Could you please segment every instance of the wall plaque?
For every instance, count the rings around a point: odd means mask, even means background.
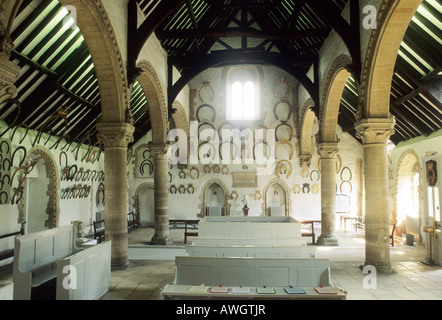
[[[256,172],[234,172],[232,173],[233,179],[233,187],[236,188],[256,188],[258,187],[257,174]]]

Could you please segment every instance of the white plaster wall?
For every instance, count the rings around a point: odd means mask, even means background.
[[[75,184],[85,184],[92,185],[92,190],[88,198],[80,199],[60,200],[60,205],[59,226],[71,224],[72,221],[79,220],[83,222],[85,234],[88,234],[91,229],[91,217],[95,218],[95,212],[104,210],[103,205],[96,206],[95,201],[95,197],[99,182],[71,182],[61,181],[60,186],[59,195],[62,190]],[[30,201],[25,204],[24,212],[30,212],[26,205],[44,208],[39,210],[46,210],[48,200],[48,196],[40,197],[28,193],[34,189],[34,187],[29,188],[29,185],[37,181],[42,186],[35,186],[36,188],[40,187],[44,189],[43,194],[46,194],[47,186],[46,170],[40,166],[36,166],[37,170],[31,172],[25,184],[24,197],[28,196]],[[5,205],[0,205],[0,213],[1,217],[0,230],[0,234],[7,234],[21,230],[18,221],[19,212],[18,205],[11,205],[10,203]],[[100,171],[104,170],[104,153],[101,154],[100,160],[93,164],[80,161],[87,151],[87,147],[82,146],[79,153],[77,162],[75,159],[75,153],[72,152],[76,146],[75,142],[66,153],[68,157],[68,165],[77,164],[78,168],[81,168]],[[37,132],[30,130],[22,143],[20,141],[26,132],[23,128],[19,128],[15,134],[12,141],[12,151],[20,145],[27,149],[28,155],[31,151]],[[66,143],[63,139],[60,143],[57,149],[53,149],[48,152],[52,154],[55,160],[55,166],[60,178],[65,165],[63,156],[62,159],[62,164],[59,163],[61,149]],[[0,240],[0,251],[13,247],[13,238],[5,240]],[[18,151],[14,161],[14,165],[11,169],[11,177],[19,163],[19,159],[23,154]],[[51,138],[44,148],[49,149],[57,140],[56,138]],[[7,127],[4,121],[0,121],[0,132],[3,132]],[[13,130],[9,130],[2,138],[11,139]],[[16,177],[12,186],[12,191],[18,186],[17,177]],[[40,140],[42,145],[48,138],[44,134]],[[9,260],[0,261],[0,266],[10,262]],[[45,211],[39,216],[47,218]],[[40,174],[44,175],[43,180],[38,178]]]
[[[422,230],[423,226],[432,226],[432,218],[429,218],[428,213],[428,183],[426,177],[426,161],[433,160],[437,162],[438,179],[436,185],[439,190],[439,199],[442,199],[442,181],[441,177],[442,167],[442,130],[439,131],[435,132],[427,137],[422,136],[399,143],[390,153],[390,157],[391,161],[390,166],[391,178],[392,182],[390,186],[394,201],[396,202],[396,183],[399,161],[401,157],[405,152],[412,151],[418,155],[420,168],[422,169],[421,181],[422,193],[422,203],[420,222],[421,220],[421,233],[423,242],[426,243],[426,235]],[[442,254],[439,252],[439,258],[442,259]]]
[[[255,164],[248,165],[247,170],[243,168],[244,160],[242,164],[228,164],[229,174],[215,173],[204,173],[203,164],[189,164],[185,170],[186,178],[179,178],[180,169],[175,165],[170,171],[173,177],[169,185],[175,185],[178,189],[182,184],[186,189],[191,183],[195,190],[195,194],[183,193],[169,194],[169,211],[171,219],[195,218],[201,213],[202,189],[209,180],[217,179],[227,187],[229,194],[233,191],[238,192],[238,199],[229,199],[230,215],[242,215],[242,200],[246,194],[249,201],[249,215],[256,216],[264,213],[264,187],[277,176],[272,171],[267,175],[258,175],[258,188],[233,188],[232,172],[239,172],[256,171],[259,166]],[[189,83],[190,90],[195,93],[190,97],[190,120],[196,120],[196,109],[204,103],[208,103],[215,108],[217,116],[216,120],[213,124],[217,130],[225,120],[225,93],[224,79],[225,70],[221,68],[214,68],[205,71]],[[294,128],[295,136],[292,141],[295,154],[291,162],[293,170],[289,178],[281,175],[281,181],[290,189],[291,215],[297,219],[320,219],[321,214],[320,193],[303,193],[295,194],[292,189],[297,185],[308,183],[311,189],[315,183],[320,186],[320,181],[311,181],[310,176],[303,179],[298,157],[299,153],[296,134],[296,126],[293,114],[289,122]],[[261,67],[263,78],[261,94],[262,119],[259,121],[240,124],[253,128],[263,125],[270,129],[275,129],[280,122],[274,118],[273,107],[278,100],[273,95],[274,84],[283,76],[290,82],[292,88],[296,86],[298,81],[280,69],[273,67]],[[341,170],[346,166],[352,171],[351,213],[357,215],[357,192],[359,185],[356,175],[357,160],[362,158],[362,146],[347,133],[338,132],[341,142],[339,154],[342,160]],[[153,176],[141,177],[137,173],[139,168],[134,168],[135,160],[129,165],[130,187],[130,198],[131,200],[137,187],[141,184],[147,182],[153,183]],[[201,101],[197,93],[203,82],[208,80],[215,93],[214,101]],[[284,145],[277,149],[280,157],[277,161],[288,158],[290,150],[288,146]],[[192,166],[196,166],[200,173],[200,179],[192,179],[189,175],[189,171]],[[318,155],[314,154],[309,174],[314,170],[319,171],[318,164]],[[134,146],[132,150],[136,150],[139,145],[144,144],[151,140],[151,135],[149,134]],[[296,108],[298,105],[298,96],[291,93],[289,99]],[[258,189],[263,197],[259,200],[255,200],[255,194]],[[340,184],[340,173],[337,173],[336,182]],[[285,132],[281,130],[279,134],[284,137]]]

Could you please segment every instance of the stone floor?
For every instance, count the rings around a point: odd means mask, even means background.
[[[339,247],[317,247],[317,258],[330,258],[332,282],[337,286],[347,291],[347,300],[442,300],[442,266],[429,266],[421,262],[425,259],[424,245],[416,243],[412,246],[397,242],[390,252],[392,264],[395,272],[391,274],[376,274],[376,280],[368,281],[368,274],[361,271],[360,266],[364,261],[365,252],[363,231],[349,232],[338,231]],[[174,245],[165,247],[150,246],[148,243],[153,234],[153,229],[140,228],[129,233],[129,258],[131,265],[127,270],[113,271],[111,289],[101,300],[159,300],[162,287],[173,282],[174,276],[174,260],[176,255],[184,255],[185,251],[182,229],[171,229],[171,235],[174,240]]]
[[[363,273],[359,267],[364,261],[365,252],[363,231],[349,232],[338,231],[339,247],[317,247],[317,258],[330,258],[332,282],[337,286],[347,291],[347,300],[442,300],[442,266],[429,266],[421,262],[425,259],[424,246],[416,242],[414,247],[398,242],[390,250],[391,260],[395,273],[391,274],[376,274],[376,280],[368,283],[373,288],[364,288],[364,282],[368,282],[367,278],[368,274]],[[183,229],[171,229],[171,235],[174,240],[174,245],[165,247],[150,246],[149,242],[153,234],[153,229],[145,228],[134,229],[129,234],[129,253],[130,267],[126,270],[113,271],[111,277],[111,290],[103,296],[101,300],[160,300],[160,294],[165,285],[173,283],[174,278],[174,262],[175,256],[185,254]],[[0,268],[0,282],[8,282],[12,277],[11,268]]]

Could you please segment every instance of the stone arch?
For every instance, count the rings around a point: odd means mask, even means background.
[[[268,208],[269,202],[268,196],[267,195],[269,188],[273,186],[274,185],[278,185],[284,190],[285,194],[285,216],[290,216],[291,210],[291,193],[290,189],[285,182],[277,178],[275,178],[267,183],[263,190],[263,204],[264,208],[263,208],[262,212],[264,212],[264,216],[269,216]]]
[[[101,0],[59,0],[61,4],[73,6],[76,8],[77,20],[76,22],[86,42],[94,64],[94,68],[97,79],[99,85],[102,113],[101,121],[105,123],[116,122],[128,122],[127,111],[129,109],[130,95],[128,87],[124,63],[111,22]]]
[[[423,204],[422,184],[423,180],[423,172],[420,163],[418,154],[413,149],[408,149],[403,152],[400,157],[397,164],[395,175],[394,195],[395,197],[395,210],[393,210],[393,220],[399,223],[397,228],[398,234],[407,233],[411,231],[416,233],[420,233],[420,229],[422,224],[420,220],[422,216]],[[402,221],[402,217],[399,216],[404,207],[400,196],[402,184],[411,182],[415,174],[418,174],[419,185],[417,188],[417,193],[414,199],[418,203],[412,202],[418,206],[417,211],[418,215],[416,223],[418,228],[414,229],[412,225],[410,230],[411,221]]]
[[[56,160],[50,151],[44,147],[40,146],[34,146],[28,153],[23,163],[28,163],[32,159],[38,158],[43,160],[46,171],[46,175],[49,180],[47,188],[48,201],[46,211],[48,217],[44,224],[46,228],[51,229],[59,226],[60,204],[60,178]],[[19,203],[19,220],[25,218],[24,210],[25,204],[25,200],[22,198]]]
[[[134,207],[138,216],[141,220],[141,205],[142,205],[139,200],[139,197],[142,190],[146,188],[150,188],[154,190],[154,183],[150,182],[147,182],[140,184],[136,189],[132,198],[133,200]]]
[[[423,0],[383,0],[379,10],[377,28],[372,31],[364,64],[361,84],[360,103],[358,114],[358,120],[372,118],[388,118],[390,115],[390,102],[391,84],[398,54],[399,48],[409,24],[417,9]]]
[[[152,127],[152,143],[165,143],[167,140],[167,133],[169,128],[168,113],[166,102],[158,75],[152,65],[147,61],[143,60],[137,65],[141,72],[137,78],[145,94],[148,104]]]
[[[325,84],[319,118],[320,122],[320,142],[337,142],[337,135],[338,117],[342,95],[347,81],[351,74],[347,67],[352,63],[352,59],[346,55],[341,55],[336,58],[329,71]]]
[[[206,196],[206,191],[211,185],[215,184],[219,185],[223,190],[224,194],[224,202],[225,214],[226,216],[230,216],[230,203],[229,205],[228,201],[230,198],[230,194],[228,188],[223,181],[222,181],[218,179],[211,179],[205,183],[201,190],[200,199],[201,203],[200,207],[201,211],[199,215],[200,218],[205,218],[206,214],[205,210],[207,202]]]
[[[316,116],[314,111],[310,108],[314,106],[313,99],[309,99],[304,105],[302,110],[301,121],[299,128],[299,138],[300,162],[302,167],[306,166],[309,167],[313,153],[312,146],[312,137],[315,118]]]

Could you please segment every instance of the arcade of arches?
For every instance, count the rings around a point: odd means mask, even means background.
[[[176,219],[200,219],[211,214],[242,216],[245,200],[249,216],[274,215],[291,216],[296,219],[321,221],[316,246],[340,246],[340,216],[354,217],[362,226],[365,237],[365,259],[361,265],[374,265],[379,273],[394,273],[390,258],[392,225],[396,226],[392,241],[401,242],[403,235],[413,235],[416,242],[426,247],[422,261],[429,258],[427,226],[440,230],[439,200],[442,187],[437,171],[442,172],[441,89],[441,42],[442,4],[436,0],[392,0],[374,1],[376,28],[363,28],[365,1],[330,1],[333,8],[328,18],[310,1],[304,1],[317,17],[306,23],[306,31],[290,30],[277,36],[271,20],[264,22],[262,12],[245,1],[215,28],[193,33],[186,31],[203,29],[207,23],[209,8],[197,10],[197,3],[204,7],[209,1],[177,1],[176,7],[166,9],[163,1],[154,1],[156,7],[143,1],[61,0],[16,0],[0,2],[0,152],[1,158],[0,235],[15,232],[23,224],[26,234],[82,221],[86,236],[93,236],[93,222],[101,214],[105,219],[106,240],[112,240],[112,270],[124,269],[129,266],[127,213],[133,211],[138,215],[143,228],[153,228],[154,236],[146,241],[158,246],[174,244],[169,221]],[[184,7],[195,14],[189,20],[190,29],[178,32],[182,44],[192,43],[201,53],[201,62],[198,66],[189,48],[188,57],[173,46],[171,22]],[[424,30],[437,45],[409,49],[408,40],[419,34],[424,19]],[[283,51],[286,44],[321,36],[322,41],[304,40],[297,50],[310,53],[291,61]],[[299,9],[290,20],[283,11],[279,18],[290,26],[305,18],[302,0],[283,1]],[[231,119],[232,107],[248,109],[254,102],[255,119]],[[241,93],[230,89],[233,82],[240,83],[244,78],[247,90]],[[429,177],[427,166],[428,161],[436,162],[436,176]],[[13,242],[1,239],[0,252],[11,248]],[[222,138],[227,131],[239,134],[239,146],[232,137]],[[325,31],[316,29],[316,19],[331,27]],[[432,257],[434,264],[442,264],[442,253]],[[68,17],[75,21],[72,27],[63,29]],[[223,12],[234,10],[226,5],[217,9]],[[422,115],[410,109],[412,105],[423,110]],[[139,28],[133,26],[131,19],[138,19]],[[420,79],[415,76],[415,68],[420,70]],[[3,267],[13,260],[0,261]],[[71,16],[62,7],[69,6]],[[331,13],[340,10],[337,18]]]

